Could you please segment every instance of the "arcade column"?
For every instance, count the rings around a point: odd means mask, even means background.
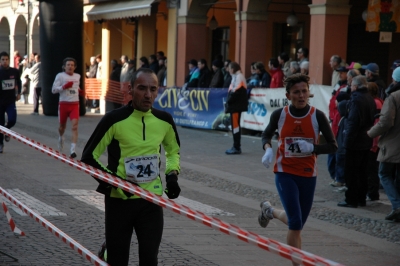
[[[184,79],[188,73],[188,66],[187,62],[192,59],[198,60],[202,58],[207,58],[206,48],[207,32],[206,24],[207,22],[207,16],[182,16],[177,18],[178,28],[177,32],[178,36],[177,48],[176,85],[181,87],[184,83]]]
[[[313,4],[309,5],[310,9],[311,20],[309,56],[310,63],[309,70],[309,75],[312,81],[318,84],[328,85],[331,84],[332,69],[329,64],[330,59],[332,55],[338,55],[345,59],[347,55],[348,24],[348,20],[350,12],[350,5],[348,5],[349,0],[313,0]]]
[[[75,58],[77,62],[77,67],[75,72],[81,75],[81,80],[80,87],[84,90],[84,74],[82,37],[83,23],[83,0],[70,0],[66,1],[52,0],[40,0],[39,10],[40,18],[40,40],[41,68],[40,77],[42,85],[42,104],[44,115],[54,116],[58,116],[58,103],[59,95],[51,92],[52,87],[56,74],[62,71],[62,63],[64,58],[69,57]],[[80,115],[85,115],[85,109],[84,98],[80,96]]]
[[[236,27],[236,40],[235,61],[239,63],[242,69],[242,73],[246,76],[251,75],[248,72],[250,68],[251,62],[262,61],[266,58],[267,36],[271,36],[271,34],[264,33],[260,34],[260,29],[267,29],[267,13],[263,13],[247,12],[243,11],[239,13],[237,12],[235,13]]]

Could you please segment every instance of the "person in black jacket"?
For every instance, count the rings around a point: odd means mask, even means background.
[[[232,80],[232,77],[229,71],[229,65],[231,62],[231,60],[227,59],[224,63],[224,68],[222,70],[224,71],[222,71],[224,75],[224,81],[223,88],[229,88],[230,85]]]
[[[366,197],[368,189],[368,153],[372,146],[372,139],[367,135],[367,131],[373,126],[376,107],[375,101],[368,92],[367,87],[367,81],[366,77],[360,75],[352,78],[351,89],[351,97],[349,105],[349,112],[347,116],[347,122],[344,135],[344,146],[346,150],[345,163],[345,181],[348,189],[345,194],[345,200],[337,204],[341,207],[352,207],[354,208],[366,206]]]
[[[212,88],[223,88],[224,80],[224,76],[222,72],[223,64],[223,62],[219,60],[214,60],[212,63],[212,68],[214,72],[214,74],[213,76],[209,87]]]
[[[200,73],[198,83],[198,88],[208,88],[210,84],[212,76],[212,74],[208,67],[207,62],[205,59],[200,59],[198,62],[198,67],[200,71]]]
[[[270,88],[271,78],[270,74],[265,70],[265,67],[263,63],[261,62],[257,62],[255,65],[256,72],[259,76],[260,82],[261,80],[260,87],[265,88]]]

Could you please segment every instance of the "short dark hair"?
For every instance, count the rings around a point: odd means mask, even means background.
[[[158,60],[157,59],[156,55],[153,54],[148,57],[154,61]]]
[[[154,74],[155,76],[155,73],[152,69],[148,68],[140,68],[135,72],[133,73],[130,83],[131,83],[131,87],[134,88],[134,84],[136,80],[138,75],[141,73]]]
[[[77,62],[74,58],[70,57],[68,57],[63,60],[62,69],[65,70],[64,68],[67,62],[69,61],[73,61],[76,68],[77,64]]]
[[[309,88],[309,80],[310,80],[309,76],[299,73],[291,75],[284,80],[284,83],[286,88],[286,92],[289,93],[291,88],[296,84],[301,82],[305,82],[306,83],[308,88]]]
[[[149,63],[149,62],[147,58],[143,56],[142,57],[141,56],[139,60],[146,64],[147,66]]]
[[[230,68],[232,68],[234,72],[236,72],[240,70],[241,70],[241,69],[240,65],[236,62],[230,62],[229,64]]]
[[[274,68],[277,68],[279,65],[279,61],[275,58],[271,58],[270,60],[271,66],[272,64]]]
[[[305,47],[300,48],[302,49],[302,54],[303,52],[304,57],[308,57],[309,53],[309,49]]]
[[[281,60],[283,60],[285,62],[289,61],[289,57],[287,53],[286,52],[282,52],[279,56]]]
[[[205,65],[206,66],[207,66],[207,62],[206,59],[201,59],[197,62],[201,62],[200,63]]]
[[[255,69],[257,69],[261,71],[265,70],[265,67],[263,63],[261,62],[256,62],[254,66],[255,66]]]
[[[4,56],[8,56],[6,57],[10,58],[8,53],[4,51],[0,53],[0,58]]]
[[[164,57],[164,55],[165,55],[163,51],[158,51],[157,54],[162,57]]]
[[[225,65],[225,67],[228,66],[229,66],[229,65],[231,62],[232,61],[228,59],[224,61]]]

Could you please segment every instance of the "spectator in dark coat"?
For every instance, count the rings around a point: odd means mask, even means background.
[[[149,62],[147,58],[145,57],[141,57],[139,60],[139,64],[140,64],[139,68],[149,68]]]
[[[231,60],[227,59],[226,61],[225,59],[223,71],[224,75],[224,81],[223,88],[229,88],[230,85],[232,80],[232,77],[229,71],[229,65],[231,62]]]
[[[271,78],[270,74],[265,70],[265,67],[263,63],[261,62],[257,62],[255,65],[257,74],[259,75],[261,82],[260,87],[265,88],[270,88]]]
[[[159,63],[157,59],[156,55],[152,54],[154,55],[150,55],[149,60],[149,68],[153,70],[156,75],[157,75],[157,74],[159,70]]]
[[[207,61],[204,59],[200,59],[198,62],[198,67],[200,71],[199,79],[198,84],[198,88],[208,88],[210,84],[212,76],[212,74],[207,65]]]
[[[352,79],[351,88],[351,98],[349,106],[349,113],[347,117],[347,125],[345,129],[344,146],[346,148],[345,165],[345,181],[348,189],[345,194],[345,200],[337,204],[341,207],[349,207],[356,208],[359,206],[366,206],[366,197],[368,189],[368,153],[372,146],[372,139],[367,135],[367,131],[373,126],[376,107],[375,101],[368,92],[367,87],[367,79],[363,76],[357,76]]]
[[[159,70],[157,74],[159,85],[160,86],[164,86],[164,82],[166,74],[166,69],[165,62],[166,58],[164,57],[161,58],[160,57],[158,61],[159,65]]]
[[[120,80],[121,66],[122,65],[118,64],[117,60],[113,59],[112,61],[111,59],[111,64],[112,70],[110,76],[110,80],[116,81],[119,82]]]
[[[214,74],[213,76],[209,87],[212,88],[222,88],[224,83],[224,77],[222,71],[222,69],[224,65],[222,61],[218,60],[214,60],[212,63],[212,68],[214,72]]]

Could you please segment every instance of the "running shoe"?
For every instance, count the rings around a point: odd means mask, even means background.
[[[70,158],[76,158],[77,156],[75,152],[74,152],[70,154]]]
[[[341,187],[345,186],[345,183],[342,183],[340,182],[335,181],[329,184],[333,187]]]
[[[62,152],[64,144],[64,137],[59,136],[58,143],[58,148],[60,152]]]
[[[268,224],[271,219],[273,219],[273,209],[269,201],[264,201],[260,203],[261,211],[258,218],[259,225],[264,228],[267,227]]]
[[[9,142],[10,140],[10,136],[9,135],[5,135],[4,138],[6,142]]]

